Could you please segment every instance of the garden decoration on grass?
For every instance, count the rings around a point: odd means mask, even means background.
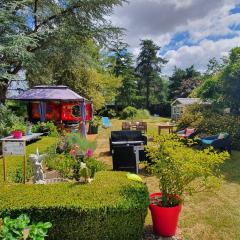
[[[151,211],[154,231],[159,235],[169,237],[175,235],[180,211],[181,211],[183,198],[184,194],[192,194],[206,190],[213,190],[220,186],[222,177],[220,173],[220,166],[225,160],[229,158],[229,154],[226,152],[217,153],[211,149],[205,149],[202,151],[197,151],[187,147],[176,135],[161,135],[153,138],[153,143],[147,147],[148,155],[152,161],[152,163],[149,167],[150,171],[157,176],[159,180],[160,192],[151,194],[149,207]]]
[[[31,160],[33,168],[33,175],[34,173],[33,182],[36,184],[45,184],[44,175],[43,171],[42,162],[44,158],[47,155],[40,155],[38,149],[37,147],[36,154],[31,154],[29,155],[29,159]]]

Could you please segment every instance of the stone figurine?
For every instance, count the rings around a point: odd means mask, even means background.
[[[30,154],[29,156],[29,160],[30,158],[33,168],[33,182],[36,184],[45,184],[44,175],[43,171],[42,162],[45,156],[45,153],[44,155],[40,155],[38,149],[36,150],[36,154]]]

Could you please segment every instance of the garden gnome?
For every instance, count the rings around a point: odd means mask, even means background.
[[[34,173],[33,182],[36,184],[43,184],[45,183],[43,169],[42,164],[43,158],[44,160],[44,155],[40,155],[38,149],[36,150],[36,154],[31,154],[29,155],[29,159],[31,160],[33,168],[33,175]]]

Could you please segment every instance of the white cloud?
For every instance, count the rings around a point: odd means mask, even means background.
[[[168,63],[164,68],[163,71],[164,74],[168,74],[172,72],[174,66],[181,68],[186,68],[194,64],[198,70],[202,71],[205,70],[209,59],[215,57],[219,59],[224,56],[226,56],[233,47],[240,46],[240,37],[235,37],[237,38],[220,40],[216,42],[209,40],[202,40],[198,46],[184,46],[176,50],[170,50],[163,56],[170,61]]]
[[[232,39],[228,39],[216,41],[204,40],[209,36],[222,36],[230,34],[238,34],[229,29],[229,26],[236,23],[240,23],[240,14],[229,15],[229,12],[235,5],[240,3],[240,0],[152,0],[130,0],[130,3],[116,9],[115,13],[111,19],[114,23],[122,27],[126,28],[126,35],[125,40],[130,44],[130,49],[136,57],[139,52],[139,47],[140,39],[151,39],[160,46],[167,45],[175,34],[179,32],[185,31],[189,32],[190,40],[200,45],[196,46],[183,46],[175,51],[170,49],[165,55],[170,61],[166,66],[164,72],[170,73],[173,66],[186,67],[194,63],[200,70],[204,68],[211,57],[220,57],[225,54],[233,47],[238,46],[239,35]]]

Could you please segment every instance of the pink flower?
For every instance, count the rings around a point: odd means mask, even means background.
[[[77,154],[77,151],[75,149],[71,149],[70,151],[70,155],[74,156],[74,158]]]
[[[87,156],[90,157],[93,155],[93,151],[90,147],[87,151]]]

